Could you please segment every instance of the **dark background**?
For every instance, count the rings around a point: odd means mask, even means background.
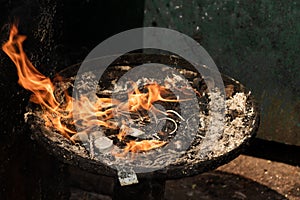
[[[182,32],[196,39],[210,54],[217,64],[221,72],[233,77],[247,86],[253,93],[260,104],[262,117],[258,137],[286,144],[300,145],[300,99],[299,80],[300,72],[299,68],[300,60],[300,2],[289,0],[247,0],[243,1],[225,0],[210,1],[206,0],[193,0],[189,1],[177,0],[122,0],[99,1],[95,0],[67,0],[63,1],[53,0],[0,0],[0,36],[1,44],[8,39],[9,25],[17,19],[20,32],[28,37],[24,45],[24,49],[32,62],[43,74],[52,77],[58,72],[66,67],[79,62],[99,43],[110,36],[128,29],[145,26],[158,26],[171,28]],[[44,196],[54,199],[58,196],[64,196],[64,185],[59,185],[65,177],[64,166],[58,164],[32,141],[23,117],[30,94],[19,86],[15,67],[6,55],[1,50],[0,55],[0,89],[1,93],[0,122],[0,184],[4,183],[0,193],[0,199],[7,199],[6,194],[17,194],[16,199],[40,199]],[[35,160],[42,160],[41,165],[34,165]],[[44,190],[49,184],[53,184],[53,188],[49,190]],[[30,197],[34,193],[36,197]],[[45,179],[40,177],[50,177]],[[19,187],[25,185],[29,187]]]
[[[53,77],[58,71],[83,60],[89,51],[93,49],[96,45],[108,37],[125,30],[143,26],[143,12],[144,2],[137,0],[115,1],[102,1],[68,0],[64,1],[52,0],[0,0],[0,40],[2,44],[8,39],[10,24],[17,21],[20,33],[27,36],[24,46],[25,52],[37,69],[47,76]],[[0,124],[0,199],[64,199],[70,196],[66,166],[57,161],[30,139],[30,133],[24,119],[25,108],[28,103],[30,93],[17,84],[18,79],[15,67],[8,57],[1,50],[0,55],[0,89],[1,93]]]

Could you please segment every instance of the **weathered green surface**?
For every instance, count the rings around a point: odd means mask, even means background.
[[[220,71],[235,78],[250,88],[260,103],[262,111],[262,119],[259,133],[259,137],[286,143],[300,145],[300,69],[300,2],[296,0],[281,0],[277,1],[269,0],[214,0],[192,0],[188,1],[178,0],[146,0],[145,5],[145,10],[144,25],[166,27],[178,30],[197,39],[200,43],[211,55],[219,67]]]

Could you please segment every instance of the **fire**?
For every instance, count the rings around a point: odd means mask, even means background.
[[[72,107],[71,102],[71,97],[67,96],[63,108],[60,104],[56,99],[54,95],[55,88],[50,79],[39,72],[32,64],[27,57],[23,49],[22,44],[26,38],[26,36],[18,35],[18,29],[14,24],[11,29],[9,39],[2,47],[3,51],[7,54],[14,63],[17,68],[18,77],[19,77],[18,83],[23,87],[33,93],[30,99],[33,103],[39,104],[47,110],[49,114],[44,117],[46,126],[53,124],[65,137],[70,138],[70,134],[76,133],[72,130],[71,130],[61,123],[63,119],[69,118],[71,114],[61,114],[64,113],[69,113]]]
[[[164,146],[167,143],[162,141],[156,140],[144,140],[142,141],[130,141],[127,145],[124,150],[126,152],[130,151],[134,153],[140,152],[142,151],[146,151],[157,148]]]
[[[134,86],[134,90],[128,96],[128,104],[125,105],[128,106],[128,107],[130,111],[137,111],[141,109],[150,110],[152,107],[153,103],[158,101],[173,102],[178,102],[178,100],[166,99],[161,96],[162,94],[166,94],[167,93],[166,88],[156,83],[152,83],[154,84],[147,85],[146,88],[149,91],[146,93],[142,93],[135,84]]]
[[[108,98],[101,98],[97,97],[97,101],[94,103],[90,102],[87,97],[82,97],[79,101],[74,99],[65,91],[63,94],[63,100],[57,97],[55,91],[62,88],[56,88],[50,79],[39,72],[28,59],[23,49],[22,44],[27,37],[19,34],[16,26],[12,25],[8,41],[2,46],[3,51],[7,54],[14,63],[17,69],[19,79],[18,83],[26,89],[33,93],[31,96],[30,101],[41,106],[43,113],[42,117],[45,122],[45,126],[56,129],[64,136],[74,142],[77,132],[74,127],[75,124],[79,126],[85,127],[100,126],[108,129],[119,130],[117,137],[119,140],[123,140],[127,133],[122,129],[112,120],[115,114],[118,115],[118,110],[124,110],[132,112],[136,112],[142,109],[147,111],[153,108],[153,103],[158,101],[173,102],[178,102],[178,99],[170,99],[162,97],[169,92],[162,86],[156,83],[152,83],[145,86],[146,92],[141,92],[135,84],[133,91],[129,92],[127,102],[122,102]],[[167,143],[165,141],[155,140],[144,140],[138,141],[132,140],[126,143],[127,145],[123,150],[126,152],[133,152],[135,153],[149,150],[161,147]],[[74,105],[78,106],[80,109],[73,110]],[[89,129],[85,130],[85,134],[89,134]],[[61,81],[62,81],[62,77],[58,77]],[[126,124],[122,124],[122,126],[127,126]],[[77,121],[73,119],[81,119]]]

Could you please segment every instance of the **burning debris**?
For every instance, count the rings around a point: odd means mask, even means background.
[[[121,99],[114,99],[107,97],[99,97],[94,94],[92,101],[88,96],[81,96],[79,101],[72,98],[68,93],[67,89],[72,83],[68,82],[64,82],[62,77],[56,77],[57,83],[55,84],[48,78],[41,74],[31,63],[23,50],[22,43],[26,37],[19,35],[16,26],[12,26],[9,39],[3,46],[5,53],[10,57],[17,67],[19,78],[19,82],[24,88],[33,92],[30,101],[41,106],[42,111],[41,117],[45,123],[45,127],[57,129],[64,137],[69,139],[74,143],[80,140],[85,146],[89,146],[89,149],[92,153],[92,146],[87,144],[90,138],[94,138],[95,146],[102,152],[102,145],[108,148],[112,145],[112,140],[115,135],[118,140],[117,143],[121,143],[122,148],[124,152],[134,152],[147,151],[164,146],[168,141],[163,141],[163,136],[171,135],[177,131],[177,121],[170,116],[183,119],[177,111],[173,110],[162,111],[153,104],[166,103],[174,103],[185,100],[179,99],[173,95],[170,89],[177,82],[184,80],[178,76],[174,75],[165,79],[164,85],[159,84],[155,81],[145,78],[136,82],[138,83],[128,81],[123,85],[116,85],[115,91],[121,90],[126,94],[127,98],[125,101]],[[150,122],[151,118],[147,112],[151,113],[157,124],[162,120],[166,120],[172,123],[173,130],[168,132],[155,132],[153,136],[150,136],[147,130],[140,130],[133,124],[138,124],[142,126]],[[80,90],[90,86],[88,84],[96,84],[86,79],[78,88]],[[138,139],[138,135],[146,135],[147,139]],[[94,131],[99,127],[104,128],[104,133],[100,131]],[[139,82],[144,81],[143,87],[139,87]],[[114,120],[117,116],[122,119],[117,122]],[[88,78],[89,74],[84,74],[83,79]],[[74,111],[74,105],[80,108]],[[189,95],[187,89],[184,95]],[[102,133],[94,137],[95,133]],[[158,118],[158,115],[163,116],[163,118]],[[112,136],[111,132],[117,133]],[[128,139],[129,136],[135,139]]]
[[[103,76],[105,80],[95,81],[95,76],[93,72],[87,72],[76,75],[81,77],[77,89],[80,98],[76,101],[69,93],[73,86],[76,74],[66,74],[56,78],[52,81],[37,71],[27,58],[23,50],[22,43],[26,37],[18,35],[17,28],[13,25],[8,42],[3,45],[3,49],[15,64],[18,70],[19,82],[24,88],[33,92],[30,101],[38,106],[31,106],[26,118],[33,116],[35,125],[44,130],[43,135],[58,146],[84,158],[95,161],[100,161],[108,166],[126,166],[130,173],[133,167],[142,169],[161,169],[161,166],[185,166],[185,168],[191,168],[197,164],[223,155],[241,145],[245,139],[250,138],[253,134],[252,130],[257,118],[253,105],[249,100],[250,93],[243,93],[233,80],[225,87],[225,96],[217,89],[209,92],[205,82],[198,73],[187,69],[176,68],[176,73],[168,68],[159,68],[165,74],[158,80],[150,77],[140,77],[134,74],[135,80],[119,78],[125,74],[134,71],[135,65],[111,65]],[[127,179],[136,183],[136,174],[123,175],[120,182],[125,185]],[[97,88],[96,94],[89,94],[90,88]],[[214,85],[213,80],[209,80],[207,84]],[[225,118],[220,113],[225,108]],[[122,175],[123,169],[117,169]],[[219,102],[212,103],[212,99]]]

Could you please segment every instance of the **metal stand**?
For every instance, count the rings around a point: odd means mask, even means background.
[[[135,199],[152,200],[163,200],[164,198],[165,184],[165,179],[139,179],[139,183],[137,184],[126,186],[121,186],[118,180],[115,181],[115,184],[113,192],[113,200],[125,200],[129,199],[131,200]]]

